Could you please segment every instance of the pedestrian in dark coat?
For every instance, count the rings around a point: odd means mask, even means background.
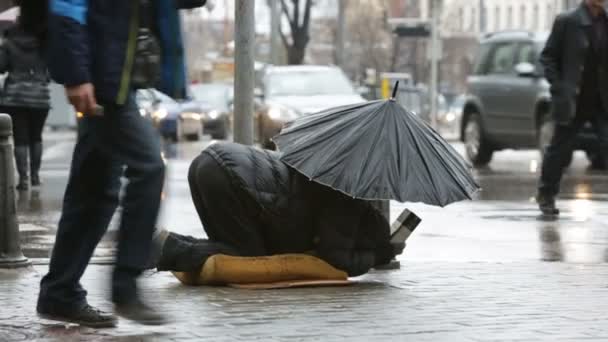
[[[6,30],[0,44],[0,72],[7,74],[0,97],[0,102],[3,110],[10,114],[13,122],[13,132],[15,146],[14,151],[19,178],[17,186],[17,190],[25,190],[29,188],[30,180],[28,175],[31,171],[31,186],[37,186],[41,184],[39,175],[42,153],[42,132],[50,106],[49,91],[48,87],[49,79],[47,66],[45,58],[46,46],[46,1],[39,1],[36,6],[21,5],[21,13],[16,24]]]
[[[608,17],[603,7],[605,0],[584,0],[578,7],[559,15],[555,20],[551,33],[541,56],[541,60],[547,80],[551,83],[552,111],[556,126],[553,138],[544,155],[537,200],[543,214],[556,215],[560,213],[555,204],[555,197],[558,193],[564,168],[575,146],[576,136],[586,122],[591,122],[597,134],[600,142],[599,152],[603,154],[603,159],[608,158]]]
[[[375,266],[387,263],[396,255],[390,241],[390,228],[388,222],[369,202],[354,199],[328,187],[309,180],[304,176],[282,162],[278,153],[232,143],[216,143],[204,150],[191,164],[188,179],[194,204],[209,239],[196,239],[172,233],[166,238],[160,259],[157,266],[159,270],[184,271],[197,271],[209,256],[220,253],[243,256],[262,256],[291,253],[311,253],[354,277],[365,273]]]
[[[36,312],[43,317],[71,322],[93,327],[111,327],[116,325],[117,319],[114,315],[103,312],[89,305],[80,280],[98,243],[103,236],[119,204],[120,179],[123,172],[128,181],[121,201],[122,211],[118,237],[118,249],[112,277],[111,298],[117,314],[144,324],[162,324],[165,320],[163,315],[145,302],[138,290],[137,280],[149,260],[150,244],[160,206],[165,169],[160,150],[160,137],[150,122],[141,116],[134,100],[134,89],[157,81],[159,47],[177,49],[176,43],[167,44],[167,40],[176,39],[179,34],[178,21],[173,21],[173,33],[154,38],[150,33],[151,26],[163,30],[163,13],[154,12],[161,8],[160,4],[182,7],[183,0],[126,1],[122,0],[51,0],[49,14],[49,69],[54,80],[64,85],[69,101],[83,116],[78,122],[78,136],[72,160],[71,170],[48,272],[41,281]],[[173,50],[172,68],[182,69],[181,52]],[[188,1],[188,6],[204,5],[204,0]],[[172,81],[171,86],[181,89],[186,86]]]

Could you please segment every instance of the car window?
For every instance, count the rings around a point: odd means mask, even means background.
[[[473,71],[473,74],[477,75],[481,75],[485,74],[487,70],[489,53],[491,50],[492,45],[487,43],[481,45],[478,50],[475,59]]]
[[[229,96],[229,91],[230,87],[228,85],[214,84],[202,84],[190,87],[192,94],[196,100],[208,103],[216,109],[221,110],[226,110],[228,106]]]
[[[265,93],[269,96],[302,96],[325,95],[335,95],[342,94],[349,95],[356,94],[354,88],[342,71],[329,69],[331,70],[300,70],[271,73],[265,77]]]
[[[512,43],[502,43],[496,45],[493,51],[488,70],[487,74],[507,74],[513,72],[516,44]]]
[[[534,44],[530,43],[522,43],[517,54],[517,58],[515,64],[516,65],[520,63],[529,63],[533,65],[537,64],[537,59],[536,50]]]

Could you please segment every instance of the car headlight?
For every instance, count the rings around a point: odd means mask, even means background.
[[[298,117],[297,116],[296,112],[288,108],[280,106],[271,106],[268,110],[268,115],[272,120],[279,121],[289,121],[294,120]]]
[[[445,120],[448,122],[454,122],[452,121],[456,120],[456,116],[453,112],[449,112],[445,117]]]
[[[215,119],[219,118],[220,114],[218,110],[213,110],[209,112],[208,111],[207,116],[212,120],[217,120]]]
[[[153,117],[156,119],[161,120],[167,117],[168,113],[167,109],[163,108],[160,108],[153,113]]]

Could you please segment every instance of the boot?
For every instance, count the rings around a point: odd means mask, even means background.
[[[15,154],[16,166],[19,176],[18,185],[17,183],[16,189],[20,191],[24,191],[28,190],[29,186],[28,169],[28,146],[15,146],[14,153]]]
[[[558,216],[560,213],[559,209],[556,206],[555,197],[550,195],[544,194],[539,192],[536,199],[538,204],[539,208],[543,215],[548,216]]]
[[[31,183],[32,186],[41,186],[40,176],[39,178],[39,172],[41,165],[42,152],[43,150],[41,141],[37,143],[33,143],[30,147],[30,161]]]

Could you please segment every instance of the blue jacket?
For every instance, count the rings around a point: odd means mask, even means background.
[[[94,84],[99,102],[124,104],[131,89],[131,76],[135,46],[141,13],[137,0],[51,0],[50,19],[49,69],[54,80],[68,86],[90,82]],[[161,82],[158,89],[176,98],[185,97],[186,76],[178,8],[204,4],[205,0],[152,0],[155,12],[154,25],[159,37],[162,51],[162,69]]]

